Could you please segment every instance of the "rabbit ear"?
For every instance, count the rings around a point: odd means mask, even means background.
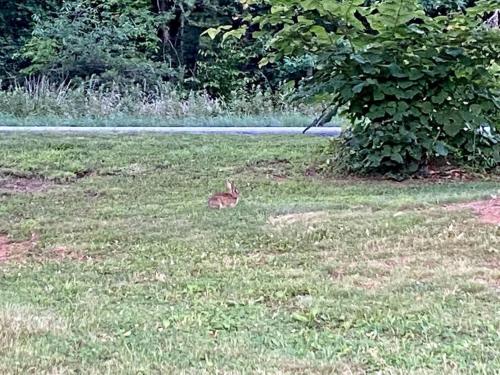
[[[238,191],[234,183],[235,182],[230,182],[231,186],[231,192],[234,193],[238,193]]]
[[[232,191],[233,187],[232,181],[231,183],[229,180],[226,180],[226,186],[229,191]]]

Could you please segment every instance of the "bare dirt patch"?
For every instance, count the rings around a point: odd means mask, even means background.
[[[49,249],[46,251],[34,251],[38,245],[39,239],[38,235],[33,234],[29,240],[23,241],[14,241],[4,234],[0,234],[0,263],[8,262],[12,261],[21,262],[28,258],[38,261],[59,261],[63,260],[76,261],[85,261],[93,259],[81,252],[66,246],[59,246]]]
[[[311,212],[295,213],[268,217],[268,224],[277,227],[287,226],[299,223],[308,224],[314,224],[323,222],[327,221],[329,217],[329,213],[325,211],[315,211]]]
[[[451,165],[437,163],[435,164],[429,165],[421,170],[415,177],[416,179],[435,180],[472,180],[478,177],[478,175],[464,170]]]
[[[351,185],[354,183],[367,183],[371,184],[376,183],[392,183],[394,186],[403,188],[409,185],[435,184],[439,185],[454,182],[487,181],[491,181],[500,182],[500,168],[486,173],[478,173],[463,169],[456,166],[445,163],[435,163],[425,167],[414,175],[408,178],[399,178],[389,175],[380,175],[358,176],[345,173],[333,172],[319,165],[315,164],[310,165],[304,172],[304,176],[311,178],[317,178],[326,179],[340,185]]]
[[[27,193],[42,192],[47,190],[55,185],[54,183],[48,180],[43,179],[35,177],[8,177],[4,178],[0,178],[0,194],[5,193]]]
[[[484,180],[486,179],[495,181],[500,180],[498,175],[499,169],[495,169],[487,173],[480,173],[465,169],[451,163],[444,159],[439,159],[431,162],[420,170],[413,178],[418,179],[425,180],[425,182],[467,181]]]
[[[455,204],[447,206],[447,209],[452,210],[472,210],[478,217],[481,222],[495,225],[500,226],[500,198],[495,198],[488,200],[477,201],[466,203]]]
[[[34,249],[38,240],[38,238],[34,233],[29,241],[13,241],[8,238],[5,234],[0,234],[0,263],[5,262],[10,260],[21,259],[25,257],[28,253]]]
[[[317,177],[321,173],[319,169],[314,166],[310,166],[305,170],[304,175],[307,177]]]

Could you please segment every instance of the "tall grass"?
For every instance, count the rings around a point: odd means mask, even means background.
[[[260,126],[302,126],[307,124],[319,110],[317,107],[292,103],[289,99],[292,93],[285,90],[274,92],[257,87],[247,91],[234,91],[225,99],[210,96],[207,92],[186,91],[165,83],[158,83],[152,90],[137,85],[126,87],[121,86],[101,87],[96,85],[91,81],[78,86],[67,84],[55,84],[44,78],[36,80],[30,80],[0,92],[0,125],[164,125],[177,126],[192,125],[197,126],[208,125],[229,126],[234,125],[243,126],[247,125]]]

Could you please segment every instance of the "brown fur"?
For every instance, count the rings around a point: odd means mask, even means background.
[[[218,209],[229,208],[233,208],[238,204],[239,200],[239,196],[240,194],[233,182],[227,181],[225,186],[228,188],[228,192],[221,192],[213,194],[208,200],[208,206],[211,208]]]

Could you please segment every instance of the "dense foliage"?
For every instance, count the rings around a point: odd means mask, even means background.
[[[257,63],[264,55],[265,35],[261,35],[258,42],[249,38],[222,44],[220,40],[212,41],[208,38],[199,38],[204,30],[222,25],[237,27],[241,24],[241,14],[248,5],[246,1],[234,0],[124,0],[28,0],[23,2],[13,1],[3,2],[0,11],[0,78],[4,86],[30,75],[43,75],[55,81],[72,79],[87,81],[91,76],[93,80],[127,82],[164,80],[177,82],[189,88],[204,88],[215,94],[227,95],[233,90],[254,85],[265,85],[274,88],[283,80],[292,78],[298,81],[307,75],[311,68],[311,56],[288,59],[282,63],[258,69]],[[470,5],[472,0],[421,0],[429,14],[441,14]],[[251,5],[254,16],[266,14],[270,5],[263,3]]]
[[[340,108],[352,125],[345,135],[340,153],[349,170],[356,172],[383,173],[401,176],[413,173],[437,157],[445,157],[455,162],[463,162],[475,167],[494,168],[500,160],[500,67],[497,60],[500,55],[500,31],[485,26],[483,18],[499,5],[494,1],[478,1],[477,5],[464,12],[452,12],[447,16],[429,17],[419,2],[410,0],[386,0],[367,5],[364,0],[350,0],[342,2],[326,2],[318,0],[267,1],[273,6],[267,15],[249,15],[249,24],[257,24],[262,32],[279,29],[269,44],[271,55],[261,62],[277,61],[290,56],[315,56],[315,74],[305,82],[303,93],[313,99],[330,102]],[[236,34],[230,30],[226,37]],[[250,6],[255,2],[248,0]]]
[[[102,81],[133,83],[145,81],[153,83],[169,73],[168,66],[154,60],[157,44],[155,20],[145,8],[146,0],[133,2],[134,5],[123,2],[105,2],[94,5],[92,0],[84,0],[67,3],[62,7],[55,18],[38,21],[32,36],[24,48],[22,56],[32,62],[23,72],[29,74],[42,74],[58,82],[76,78],[87,80],[96,76]]]
[[[210,1],[206,0],[123,0],[70,0],[63,2],[59,0],[33,1],[8,3],[0,9],[0,78],[6,85],[29,75],[44,75],[56,81],[72,79],[87,81],[91,76],[94,81],[115,81],[129,83],[140,81],[175,80],[180,83],[188,83],[187,77],[196,82],[197,68],[208,58],[199,36],[204,29],[229,22],[240,6],[239,2],[231,0]],[[208,59],[218,58],[212,54]]]
[[[44,1],[32,0],[24,1],[2,1],[0,9],[0,80],[10,78],[14,78],[19,76],[19,71],[27,62],[20,58],[19,54],[19,50],[29,38],[33,27],[34,27],[33,16],[37,16],[41,18],[50,17],[50,12],[58,8],[62,2],[61,0],[48,0]]]
[[[28,77],[47,77],[51,82],[76,87],[122,87],[142,87],[145,102],[158,84],[169,83],[188,90],[203,91],[214,97],[231,97],[236,92],[258,92],[262,86],[266,92],[295,92],[294,98],[315,103],[330,104],[350,121],[351,125],[340,145],[340,156],[350,171],[388,173],[400,176],[412,174],[437,156],[481,168],[495,167],[499,160],[499,151],[500,31],[485,26],[484,21],[498,6],[498,0],[170,0],[28,0],[23,2],[5,2],[0,10],[0,81],[3,88],[14,87]]]

